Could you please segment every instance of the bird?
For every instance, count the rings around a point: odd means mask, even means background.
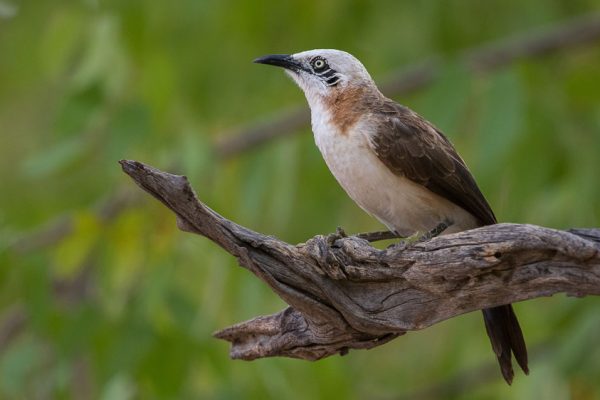
[[[332,49],[317,49],[290,54],[274,54],[256,58],[254,62],[283,68],[304,93],[311,111],[311,123],[315,142],[332,174],[351,199],[361,208],[384,224],[390,231],[403,236],[432,231],[442,226],[447,227],[441,234],[449,234],[497,223],[497,219],[467,166],[447,137],[431,123],[412,110],[384,96],[380,91],[364,66],[356,57],[344,51]],[[529,373],[526,344],[512,305],[506,304],[482,310],[485,327],[504,378],[510,386],[513,379],[512,354],[525,374]]]

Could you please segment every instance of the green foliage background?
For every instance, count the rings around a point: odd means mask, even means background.
[[[272,118],[305,101],[301,93],[279,70],[250,64],[256,56],[318,48],[342,48],[363,60],[377,82],[404,65],[442,54],[443,75],[425,90],[397,100],[421,113],[447,133],[469,164],[500,220],[557,227],[600,226],[600,45],[595,44],[512,65],[488,74],[471,75],[455,60],[462,50],[594,12],[600,4],[595,0],[409,1],[335,1],[177,0],[167,2],[146,0],[1,0],[0,5],[0,307],[0,330],[15,315],[27,316],[21,330],[0,340],[0,399],[40,398],[159,399],[192,398],[395,399],[443,381],[456,382],[456,375],[476,376],[494,359],[478,312],[459,317],[370,351],[357,351],[313,363],[287,359],[271,359],[248,362],[228,360],[228,345],[211,337],[213,331],[238,321],[280,310],[284,304],[267,288],[210,241],[177,231],[173,216],[154,200],[141,196],[121,213],[107,217],[98,214],[98,204],[117,193],[138,195],[138,190],[121,172],[116,160],[128,157],[189,176],[200,197],[221,214],[240,223],[294,243],[342,225],[349,233],[382,228],[349,200],[330,175],[307,130],[226,161],[216,159],[213,145],[239,127]],[[557,296],[516,305],[532,354],[530,377],[519,375],[510,389],[493,366],[492,376],[442,396],[465,399],[600,399],[599,299],[573,299]],[[70,233],[57,242],[24,245],[19,239],[64,215],[72,221]]]

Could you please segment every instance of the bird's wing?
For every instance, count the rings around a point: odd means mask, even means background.
[[[409,109],[388,99],[379,109],[381,113],[375,117],[380,122],[377,131],[371,136],[371,146],[381,161],[393,172],[424,186],[435,193],[459,206],[473,215],[478,219],[481,225],[487,225],[496,223],[496,218],[488,203],[478,187],[472,175],[463,161],[447,138],[431,124]]]

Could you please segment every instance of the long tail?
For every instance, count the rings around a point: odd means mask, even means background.
[[[489,337],[494,351],[498,359],[503,377],[510,386],[514,375],[511,359],[511,351],[514,355],[519,365],[526,375],[529,373],[527,351],[526,346],[519,323],[511,305],[510,304],[482,310],[487,333]]]

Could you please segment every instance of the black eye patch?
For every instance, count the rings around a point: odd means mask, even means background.
[[[318,75],[321,77],[324,78],[329,78],[333,76],[333,75],[337,72],[330,68],[329,69]]]
[[[326,80],[326,84],[329,86],[334,86],[338,84],[340,79],[339,78],[337,75],[335,75],[330,78]]]
[[[340,79],[335,70],[332,69],[324,58],[317,56],[310,61],[311,68],[313,69],[313,73],[326,83],[327,86],[335,86],[339,83]]]

